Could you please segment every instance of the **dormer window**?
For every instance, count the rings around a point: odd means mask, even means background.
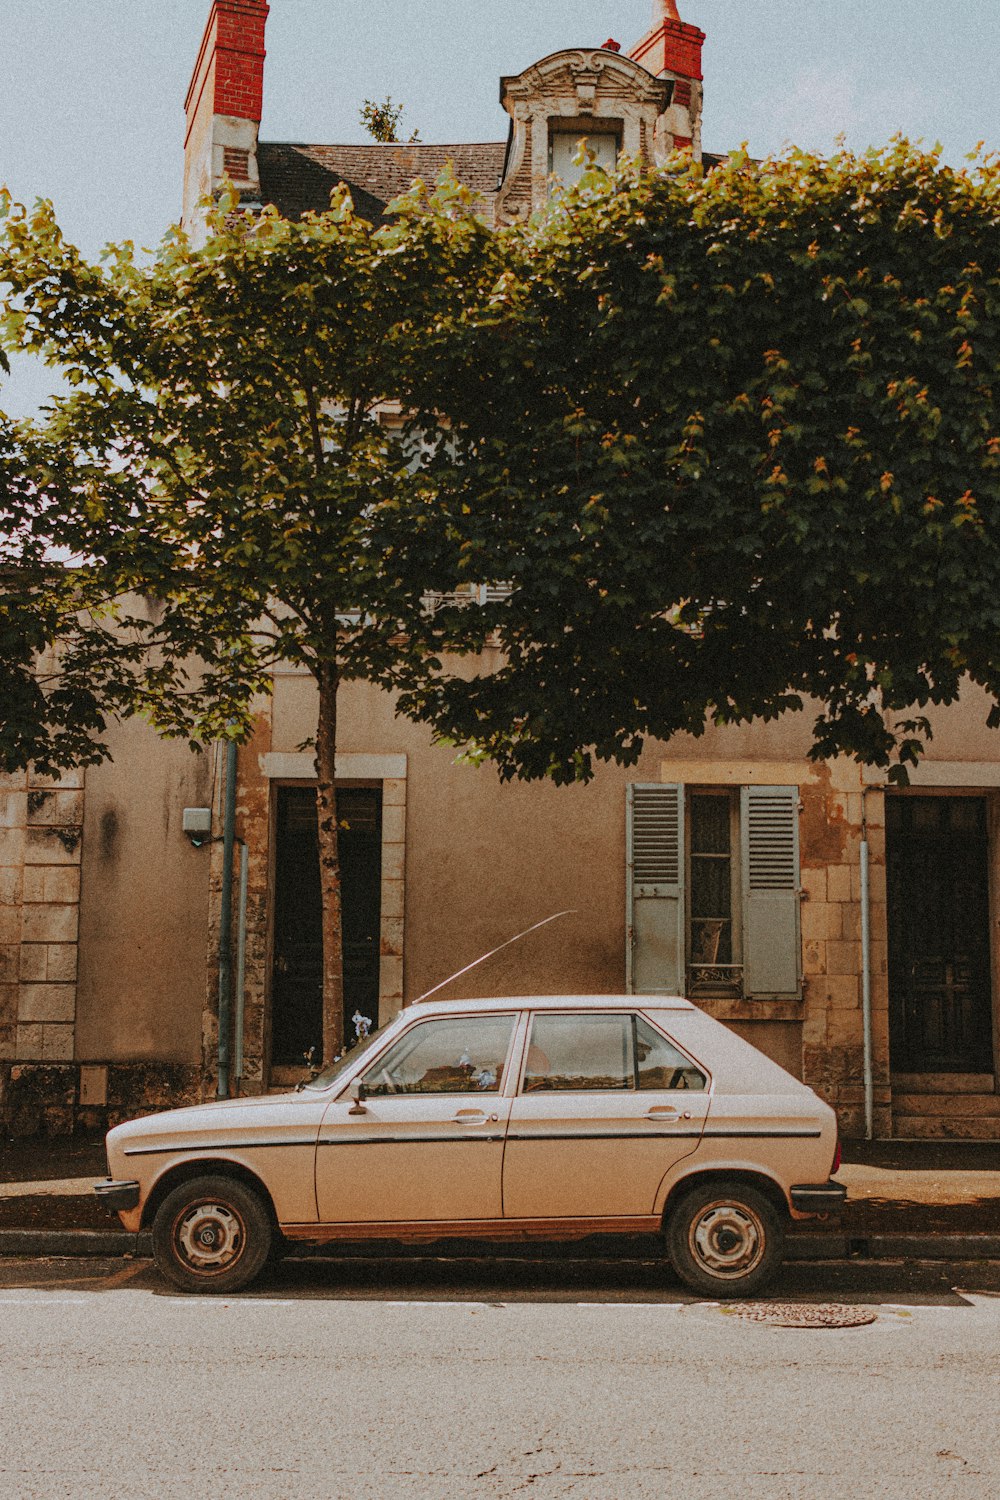
[[[596,121],[581,121],[578,127],[560,118],[557,128],[550,128],[549,171],[562,187],[569,187],[577,183],[587,168],[588,163],[578,161],[581,140],[593,157],[597,166],[608,172],[614,171],[620,150],[620,135],[618,130],[601,129]]]
[[[608,48],[574,48],[549,55],[517,75],[501,79],[501,99],[511,119],[511,132],[494,211],[496,224],[522,220],[543,207],[555,183],[565,188],[578,182],[586,167],[574,162],[583,139],[598,166],[611,172],[623,150],[630,159],[651,163],[655,157],[656,132],[668,106],[674,80],[655,77],[631,59]]]

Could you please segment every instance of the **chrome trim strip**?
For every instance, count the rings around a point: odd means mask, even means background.
[[[539,1140],[673,1139],[746,1139],[750,1138],[789,1139],[821,1138],[822,1130],[722,1130],[709,1126],[704,1129],[656,1130],[639,1128],[623,1131],[598,1131],[572,1132],[511,1130],[506,1133],[483,1134],[475,1127],[466,1127],[468,1133],[459,1133],[463,1127],[440,1135],[321,1136],[317,1138],[224,1142],[196,1145],[185,1143],[152,1147],[124,1147],[124,1155],[131,1156],[188,1152],[205,1152],[311,1146],[378,1144],[455,1143]]]
[[[507,1136],[508,1141],[595,1140],[630,1140],[682,1138],[700,1138],[704,1132],[700,1130],[649,1130],[638,1129],[625,1131],[602,1131],[572,1132],[542,1131],[531,1132],[525,1131],[510,1131]]]
[[[124,1154],[128,1156],[175,1153],[180,1152],[205,1152],[286,1147],[312,1146],[316,1144],[316,1137],[310,1137],[303,1139],[240,1141],[192,1145],[188,1143],[150,1147],[123,1147]]]
[[[331,1136],[321,1136],[317,1142],[319,1146],[376,1144],[470,1143],[479,1142],[493,1143],[502,1142],[505,1138],[502,1133],[484,1134],[475,1127],[469,1127],[470,1133],[464,1134],[453,1132],[437,1135],[384,1135],[362,1136],[357,1135]]]

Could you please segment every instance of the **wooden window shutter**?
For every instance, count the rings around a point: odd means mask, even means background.
[[[799,837],[798,828],[799,789],[794,786],[746,786],[741,789],[741,839],[742,851],[744,991],[747,998],[796,998],[801,994]]]
[[[684,788],[679,784],[629,784],[627,791],[627,933],[626,970],[629,994],[685,994],[684,878]]]

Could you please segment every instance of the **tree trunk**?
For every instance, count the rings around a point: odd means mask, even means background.
[[[328,1064],[344,1049],[345,1033],[343,965],[342,912],[335,767],[337,728],[337,692],[339,676],[336,663],[320,664],[318,673],[319,711],[316,747],[318,839],[322,909],[323,1043],[323,1063]]]

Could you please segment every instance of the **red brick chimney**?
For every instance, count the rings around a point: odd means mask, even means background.
[[[658,123],[656,149],[658,155],[679,147],[690,148],[700,160],[701,152],[702,73],[701,54],[706,35],[697,27],[682,21],[675,0],[653,0],[652,28],[629,51],[628,55],[656,76],[673,79],[672,104]]]
[[[265,26],[269,10],[268,0],[213,0],[185,103],[186,122],[183,221],[190,228],[198,221],[197,201],[216,192],[224,176],[231,178],[246,201],[258,200],[260,187],[256,155],[258,131],[262,111]]]

